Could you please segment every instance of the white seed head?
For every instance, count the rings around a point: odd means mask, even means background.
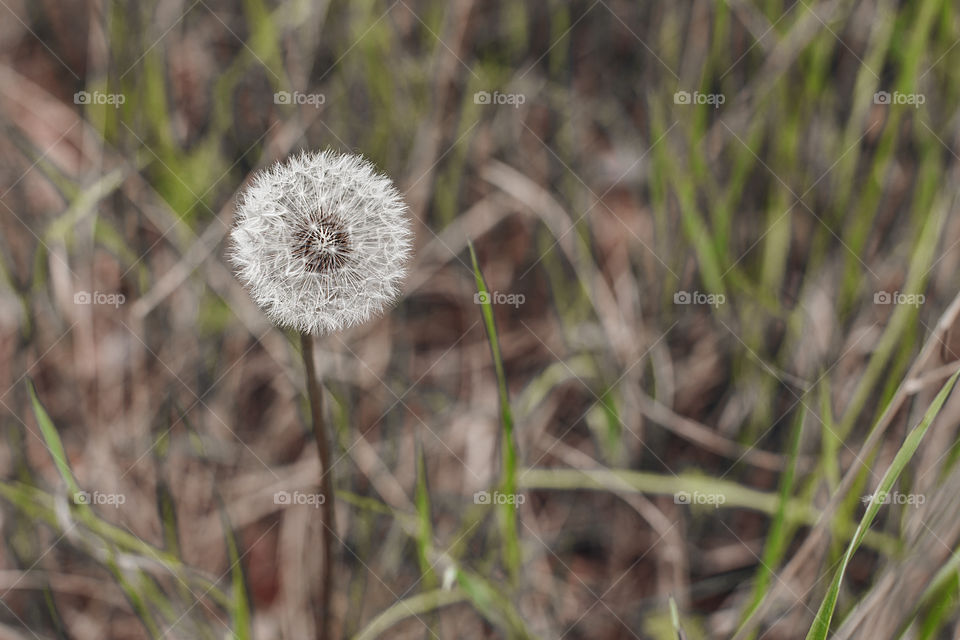
[[[246,286],[255,302],[279,325],[319,336],[369,321],[397,298],[412,249],[412,233],[405,203],[390,179],[377,172],[372,164],[360,156],[329,151],[298,154],[257,174],[240,198],[228,255],[241,282]]]

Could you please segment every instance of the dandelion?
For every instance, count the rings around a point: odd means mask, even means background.
[[[242,196],[231,238],[230,256],[238,275],[255,301],[276,324],[314,335],[324,335],[366,322],[377,315],[397,298],[411,251],[412,234],[405,204],[390,179],[378,173],[363,157],[326,151],[319,153],[303,153],[258,174]]]
[[[371,164],[360,156],[327,151],[320,153],[301,153],[258,174],[240,197],[229,253],[238,277],[258,305],[279,325],[299,331],[314,433],[322,470],[320,485],[323,496],[321,532],[323,568],[320,599],[321,639],[330,638],[334,520],[330,449],[323,413],[323,397],[313,354],[313,338],[369,321],[397,298],[411,252],[412,237],[406,205],[390,179],[377,172]]]

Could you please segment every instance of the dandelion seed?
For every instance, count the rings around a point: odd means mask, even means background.
[[[250,292],[253,299],[277,324],[315,335],[323,335],[365,322],[379,314],[398,297],[412,248],[412,235],[406,206],[391,180],[376,171],[374,166],[360,156],[327,152],[302,153],[259,173],[241,196],[228,254],[240,280]]]

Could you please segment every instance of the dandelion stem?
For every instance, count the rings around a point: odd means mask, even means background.
[[[305,365],[307,380],[307,390],[310,402],[312,425],[321,464],[320,489],[324,499],[321,512],[322,566],[320,604],[321,618],[318,639],[327,640],[331,637],[330,632],[333,562],[333,538],[335,531],[334,500],[330,461],[330,450],[327,438],[327,430],[323,415],[323,406],[322,391],[317,374],[313,350],[313,338],[309,333],[301,332],[302,355]]]

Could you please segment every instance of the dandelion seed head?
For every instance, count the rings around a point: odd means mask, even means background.
[[[412,248],[412,233],[406,206],[391,180],[381,174],[363,157],[329,151],[298,154],[257,174],[240,197],[228,254],[239,278],[259,306],[279,325],[320,336],[365,322],[379,314],[398,297]]]

